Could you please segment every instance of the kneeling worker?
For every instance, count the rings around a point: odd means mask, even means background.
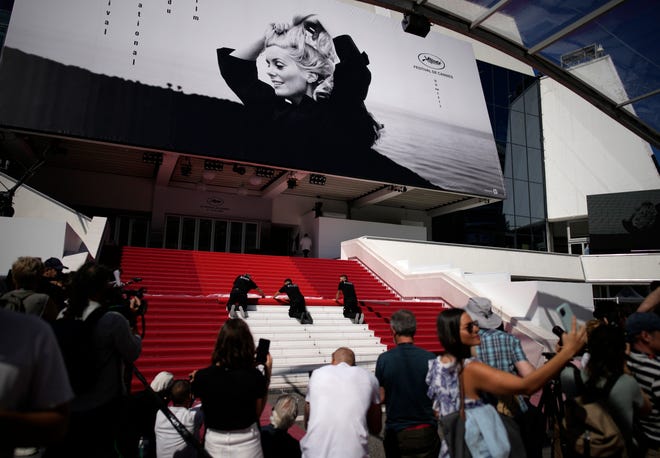
[[[256,284],[252,279],[248,273],[237,276],[233,284],[227,304],[227,308],[230,318],[237,318],[236,309],[238,307],[238,311],[244,319],[248,317],[247,308],[247,303],[248,299],[247,295],[250,290],[255,289],[261,294],[262,298],[265,298],[265,293]]]
[[[341,275],[335,300],[338,304],[339,302],[340,295],[343,296],[343,313],[344,317],[349,318],[356,324],[362,324],[364,321],[364,315],[359,307],[355,289],[353,283],[348,281],[348,277],[345,275]]]
[[[289,300],[289,312],[288,310],[289,317],[295,318],[302,321],[307,312],[306,309],[305,299],[297,285],[293,283],[291,279],[288,278],[284,280],[284,285],[273,295],[273,299],[277,299],[278,296],[283,293],[287,295]]]

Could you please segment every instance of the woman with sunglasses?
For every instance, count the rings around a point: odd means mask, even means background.
[[[586,333],[584,327],[577,328],[574,320],[570,332],[563,335],[563,350],[541,367],[524,377],[520,377],[491,367],[470,356],[472,347],[480,344],[478,323],[461,309],[450,309],[439,314],[436,321],[438,336],[444,351],[438,358],[430,361],[426,381],[429,386],[427,394],[433,401],[434,410],[442,417],[458,411],[461,407],[461,391],[464,399],[465,411],[485,405],[481,398],[481,393],[487,392],[497,396],[523,394],[531,395],[543,387],[546,382],[559,372],[584,345],[586,341]],[[441,452],[441,458],[449,457],[448,445],[443,441]]]

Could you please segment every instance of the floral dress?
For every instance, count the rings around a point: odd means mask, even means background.
[[[460,391],[458,375],[458,367],[456,362],[442,363],[439,357],[429,361],[429,369],[426,378],[426,382],[429,386],[427,393],[428,397],[433,400],[433,409],[437,411],[441,417],[460,410]],[[484,405],[481,400],[466,399],[465,400],[465,410]],[[449,458],[450,456],[446,442],[443,439],[440,454],[440,458]],[[475,358],[468,358],[463,361],[464,367],[477,359]]]

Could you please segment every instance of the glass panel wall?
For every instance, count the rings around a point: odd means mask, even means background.
[[[433,222],[433,240],[437,241],[544,251],[548,250],[546,238],[546,209],[539,85],[537,78],[482,62],[477,62],[485,98],[502,169],[507,197],[504,201],[435,218]]]
[[[215,220],[205,218],[185,217],[169,215],[166,218],[164,243],[163,247],[168,248],[205,251],[244,253],[254,253],[260,248],[259,231],[259,224],[254,222]]]

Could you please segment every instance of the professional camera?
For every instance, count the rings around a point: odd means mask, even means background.
[[[130,284],[138,283],[142,281],[141,277],[136,277],[131,280],[123,284],[119,287],[110,288],[106,301],[110,310],[120,313],[128,320],[131,327],[137,326],[137,318],[140,317],[143,325],[143,333],[144,331],[144,320],[147,309],[147,301],[144,297],[144,293],[147,291],[145,287],[141,287],[137,289],[127,288]],[[139,299],[139,304],[135,304],[136,301],[131,301],[132,297]],[[135,303],[131,307],[131,302]]]
[[[137,308],[133,308],[132,311],[135,315],[139,315],[142,316],[146,314],[147,310],[147,302],[144,297],[144,293],[148,291],[145,287],[141,287],[137,289],[124,288],[133,283],[137,283],[142,281],[142,278],[136,277],[123,285],[125,286],[121,288],[121,293],[123,297],[123,302],[130,307],[130,300],[133,296],[140,300],[140,304]]]

